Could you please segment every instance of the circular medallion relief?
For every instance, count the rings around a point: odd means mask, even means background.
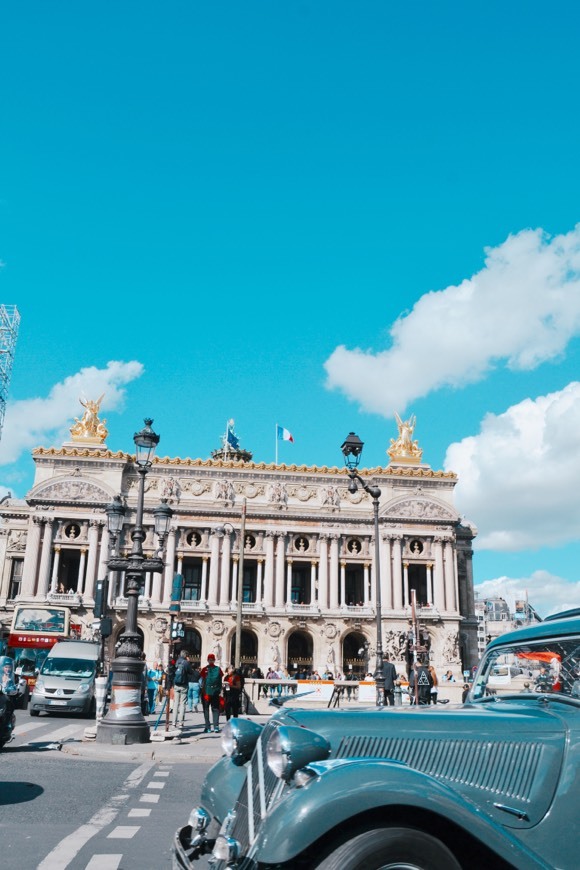
[[[325,628],[325,634],[328,639],[333,639],[335,638],[337,633],[337,629],[335,625],[331,624],[327,624]]]
[[[224,625],[223,621],[217,619],[212,622],[212,631],[214,635],[219,635],[223,634],[224,630]]]
[[[268,630],[270,637],[278,637],[281,632],[281,625],[277,622],[272,622],[269,626]]]

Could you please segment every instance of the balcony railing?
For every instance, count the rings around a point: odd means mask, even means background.
[[[128,598],[121,596],[117,596],[113,602],[113,607],[120,609],[127,609]],[[151,608],[151,600],[141,595],[138,598],[138,608]]]
[[[208,608],[207,602],[202,600],[181,600],[180,606],[182,611],[197,611],[206,612]]]
[[[319,608],[317,604],[301,604],[292,602],[286,605],[286,610],[288,613],[303,614],[319,614],[320,612]]]

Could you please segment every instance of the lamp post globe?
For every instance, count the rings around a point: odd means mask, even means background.
[[[357,471],[361,457],[364,443],[354,432],[350,432],[341,447],[350,480],[349,483],[348,492],[355,494],[359,486],[371,497],[373,505],[374,540],[374,568],[376,623],[376,667],[375,678],[377,693],[377,706],[383,706],[385,702],[384,682],[384,657],[382,641],[382,611],[381,594],[379,506],[381,494],[380,488],[365,481]]]
[[[107,570],[125,572],[125,594],[127,601],[127,611],[125,628],[120,636],[115,658],[112,664],[111,700],[107,714],[100,722],[97,729],[97,742],[106,743],[129,744],[150,742],[150,730],[142,712],[141,705],[144,670],[141,639],[137,624],[138,598],[147,572],[161,572],[165,566],[163,560],[157,556],[148,559],[143,552],[143,543],[145,536],[143,525],[145,478],[152,464],[154,452],[160,438],[151,428],[153,420],[147,417],[144,429],[134,435],[136,449],[135,464],[139,479],[135,524],[132,534],[132,550],[127,558],[110,557]],[[125,510],[118,496],[106,510],[109,532],[112,537],[118,536],[122,528]],[[161,505],[154,511],[156,528],[163,531],[163,543],[172,512],[168,505]]]

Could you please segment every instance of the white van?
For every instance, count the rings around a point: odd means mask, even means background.
[[[95,679],[100,652],[100,644],[89,641],[58,641],[50,650],[40,670],[30,701],[29,708],[31,716],[38,716],[41,711],[50,712],[69,712],[84,715],[94,715],[95,707]]]

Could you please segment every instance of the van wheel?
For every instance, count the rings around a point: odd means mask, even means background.
[[[30,716],[37,717],[35,716],[39,716],[40,711],[35,709],[30,709]]]
[[[362,833],[341,845],[316,865],[317,870],[402,870],[461,870],[460,865],[447,847],[435,837],[413,828],[381,828]]]

